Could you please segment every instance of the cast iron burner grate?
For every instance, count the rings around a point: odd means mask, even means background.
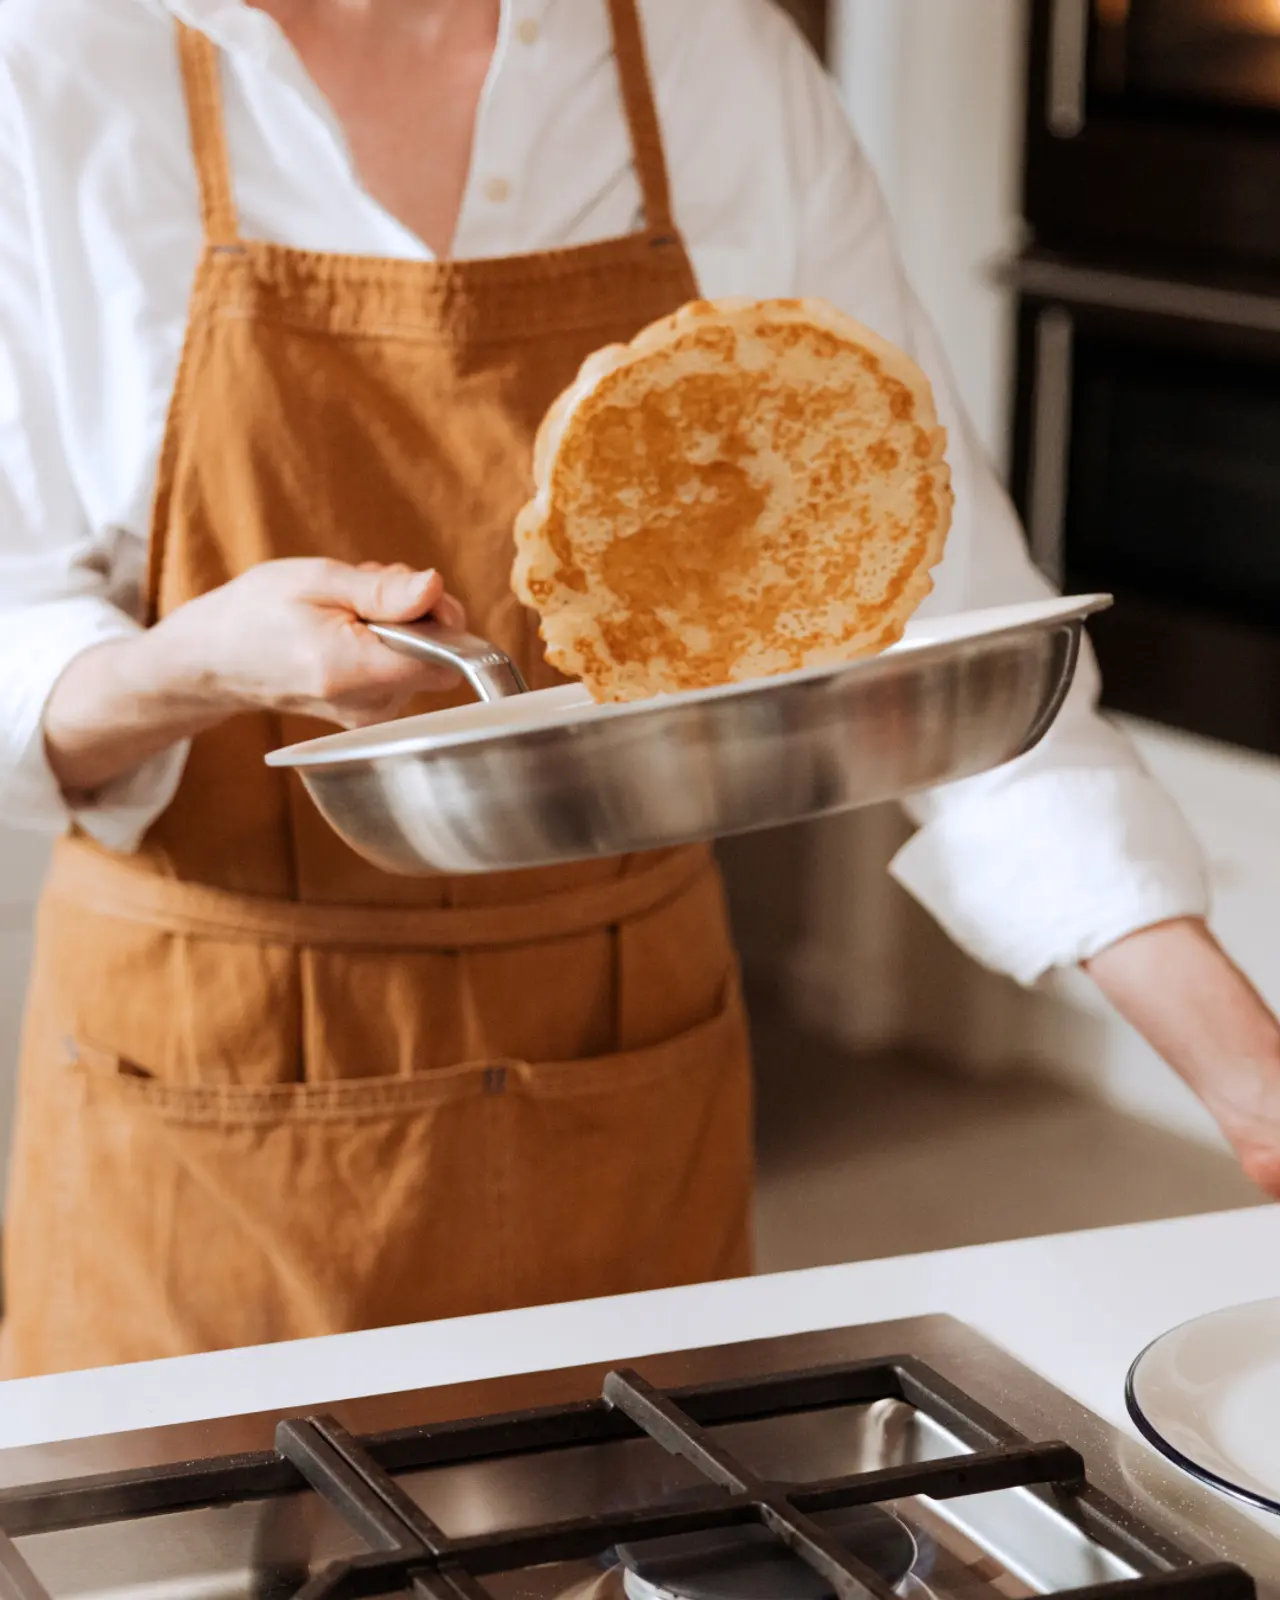
[[[334,1563],[305,1581],[294,1600],[363,1600],[405,1590],[417,1600],[493,1600],[481,1579],[547,1563],[590,1560],[622,1544],[752,1525],[765,1527],[842,1600],[897,1600],[894,1588],[814,1520],[814,1514],[920,1496],[943,1500],[1028,1487],[1054,1496],[1096,1541],[1143,1575],[1058,1593],[1070,1600],[1256,1600],[1253,1580],[1231,1564],[1198,1565],[1089,1485],[1081,1456],[1063,1443],[1033,1444],[915,1358],[902,1357],[662,1392],[628,1369],[607,1374],[601,1399],[484,1419],[436,1424],[355,1438],[329,1417],[287,1420],[278,1425],[275,1451],[62,1481],[0,1493],[0,1600],[52,1600],[14,1541],[30,1535],[315,1489],[370,1546],[367,1554]],[[707,1481],[707,1493],[670,1504],[459,1538],[448,1537],[397,1484],[394,1474],[643,1437],[694,1466]],[[719,1445],[707,1430],[718,1425],[890,1400],[912,1406],[961,1439],[971,1453],[799,1485],[762,1481]]]

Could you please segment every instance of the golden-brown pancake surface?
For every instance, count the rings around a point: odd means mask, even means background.
[[[535,452],[536,495],[517,520],[513,585],[520,600],[538,612],[548,659],[561,673],[583,679],[595,699],[613,702],[752,679],[871,655],[893,643],[932,586],[931,570],[942,556],[953,500],[929,382],[906,355],[824,302],[785,300],[697,302],[645,330],[630,344],[596,352],[542,423]]]

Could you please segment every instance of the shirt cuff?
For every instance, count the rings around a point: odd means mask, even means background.
[[[138,768],[99,791],[92,803],[66,808],[71,820],[84,832],[106,848],[124,854],[135,854],[151,826],[168,807],[177,792],[189,751],[189,740],[167,749]]]
[[[125,853],[135,852],[148,829],[174,798],[190,746],[184,741],[104,787],[87,805],[69,805],[49,765],[42,734],[45,709],[56,684],[73,660],[89,648],[140,633],[140,626],[118,608],[97,597],[84,596],[5,612],[0,619],[0,823],[20,829],[59,834],[74,824],[108,848]]]
[[[1054,968],[1077,965],[1131,933],[1173,918],[1208,915],[1210,895],[1205,857],[1173,799],[1142,770],[1078,770],[1032,774],[993,793],[964,797],[943,805],[897,855],[890,867],[893,877],[930,912],[952,939],[983,965],[1030,986]]]

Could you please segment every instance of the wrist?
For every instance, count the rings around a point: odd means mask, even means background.
[[[133,640],[129,658],[120,660],[122,687],[140,703],[195,719],[196,723],[213,722],[244,708],[210,650],[205,630],[192,625],[193,618],[188,607],[180,608]]]
[[[1189,1080],[1229,1136],[1242,1136],[1262,1121],[1272,1125],[1280,1114],[1280,1035],[1273,1041],[1264,1041],[1245,1051],[1224,1053],[1206,1064]]]
[[[1116,1008],[1182,1077],[1204,1103],[1238,1153],[1247,1173],[1271,1193],[1280,1195],[1280,1022],[1244,974],[1230,961],[1202,920],[1188,918],[1134,933],[1085,965]]]
[[[105,787],[173,745],[221,721],[237,708],[181,629],[155,629],[99,643],[73,659],[55,685],[44,709],[43,732],[47,762],[68,801],[85,805]]]
[[[1215,1076],[1206,1078],[1199,1090],[1202,1099],[1235,1152],[1246,1174],[1271,1197],[1280,1198],[1280,1139],[1276,1138],[1280,1123],[1280,1046],[1272,1053],[1222,1061]]]

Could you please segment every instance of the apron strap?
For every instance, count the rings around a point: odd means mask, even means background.
[[[675,234],[668,171],[643,33],[636,0],[608,0],[619,79],[633,147],[633,154],[642,193],[648,231],[661,236]]]
[[[201,213],[207,247],[234,247],[240,243],[223,114],[218,47],[203,33],[181,22],[177,24],[178,45],[195,163],[199,182]]]

